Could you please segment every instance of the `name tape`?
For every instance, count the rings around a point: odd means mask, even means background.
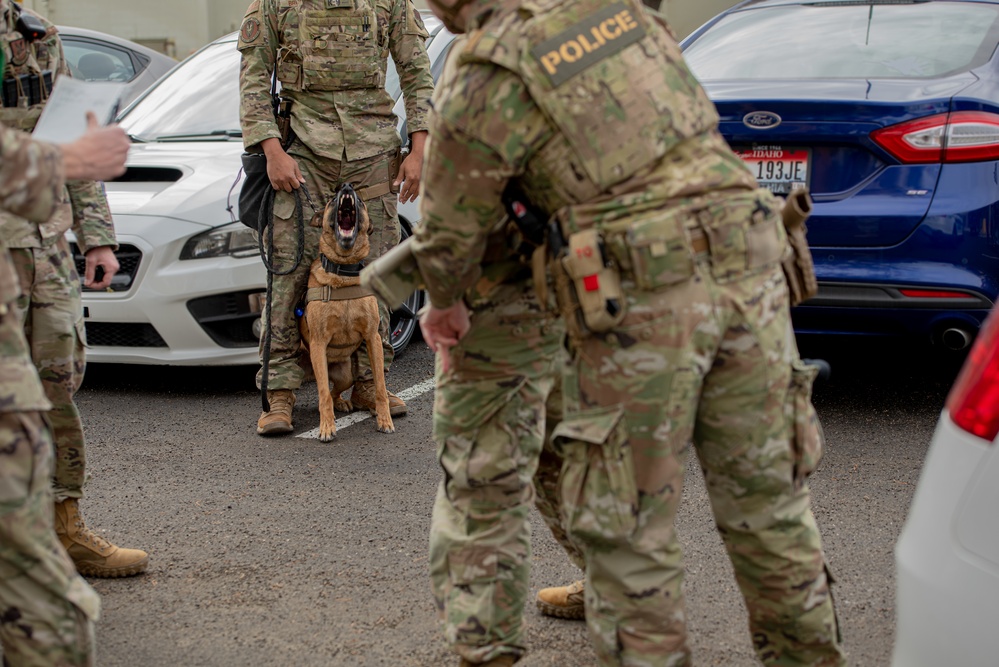
[[[580,72],[643,38],[646,33],[644,27],[634,18],[633,10],[622,3],[614,3],[532,49],[531,53],[540,63],[543,71],[554,85],[558,85]]]

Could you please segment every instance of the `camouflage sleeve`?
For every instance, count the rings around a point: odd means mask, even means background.
[[[477,269],[482,260],[490,232],[505,215],[501,201],[501,194],[514,170],[495,150],[470,136],[435,114],[432,119],[428,142],[425,148],[421,200],[421,223],[414,230],[413,250],[425,282],[431,303],[437,308],[446,308],[458,302],[477,274]]]
[[[277,13],[273,0],[254,0],[248,7],[239,32],[238,48],[241,53],[240,80],[240,118],[244,147],[249,148],[269,138],[280,138],[280,132],[275,122],[271,101],[271,80],[277,53],[278,37],[276,17]]]
[[[398,73],[406,111],[408,133],[427,130],[427,118],[434,85],[425,44],[428,35],[412,0],[393,0],[389,21],[389,48]]]
[[[0,209],[39,223],[47,221],[53,214],[56,203],[60,200],[64,185],[61,152],[56,146],[32,140],[29,135],[0,125]]]
[[[434,306],[447,307],[457,302],[476,275],[490,233],[505,215],[500,197],[510,178],[524,176],[528,162],[549,139],[553,130],[529,94],[524,83],[510,71],[488,63],[459,63],[458,53],[468,42],[462,38],[453,48],[434,97],[434,111],[430,117],[430,132],[425,152],[421,193],[421,224],[416,228],[413,249],[428,287],[427,291]]]
[[[94,181],[70,181],[66,183],[73,214],[73,229],[81,250],[84,254],[92,248],[110,246],[114,251],[118,247],[112,218],[102,184]]]

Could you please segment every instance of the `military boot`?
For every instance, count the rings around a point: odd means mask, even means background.
[[[505,654],[484,663],[472,663],[463,658],[460,663],[460,667],[511,667],[515,664],[516,659],[513,655]]]
[[[77,499],[68,499],[55,504],[55,527],[57,536],[74,563],[79,574],[92,577],[122,577],[136,575],[144,571],[148,564],[148,554],[143,550],[119,548],[92,532],[84,523],[79,511]]]
[[[354,384],[350,399],[352,405],[354,410],[368,410],[372,415],[376,414],[375,389],[374,380],[356,380]],[[404,416],[407,412],[407,407],[404,401],[390,391],[387,392],[390,415],[393,417]]]
[[[292,417],[292,412],[295,402],[294,391],[287,389],[268,390],[267,395],[270,406],[270,412],[262,412],[257,425],[257,434],[266,436],[287,434],[293,432]]]
[[[541,589],[537,594],[536,601],[537,607],[542,614],[569,620],[585,620],[584,593],[584,581],[580,580],[566,586]]]

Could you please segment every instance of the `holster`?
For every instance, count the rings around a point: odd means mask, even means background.
[[[789,251],[782,261],[782,266],[788,286],[791,306],[796,306],[808,299],[817,295],[818,289],[813,260],[807,240],[807,229],[805,222],[812,210],[812,202],[806,190],[799,189],[792,192],[787,196],[782,212],[783,223],[786,230],[789,244]]]

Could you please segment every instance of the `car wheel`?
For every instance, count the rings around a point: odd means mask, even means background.
[[[426,299],[424,290],[417,290],[397,309],[390,312],[390,341],[396,356],[400,355],[414,338],[419,336],[419,326],[417,316],[418,311],[422,308]],[[401,229],[401,239],[404,240],[411,235],[411,227],[408,221],[400,217]]]

